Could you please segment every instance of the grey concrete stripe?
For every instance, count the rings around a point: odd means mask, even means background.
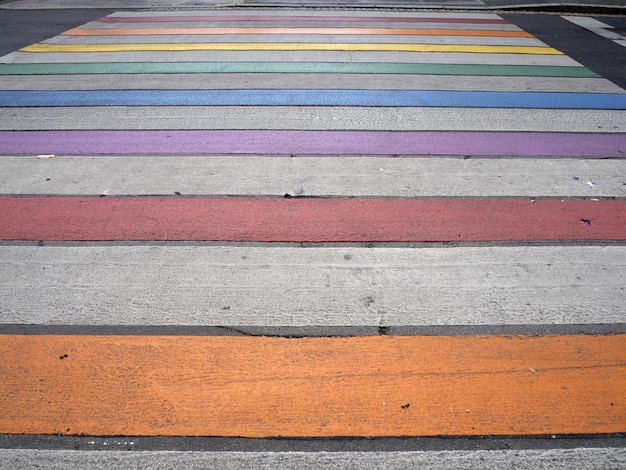
[[[331,247],[168,245],[123,245],[25,246],[20,244],[0,246],[0,323],[35,324],[124,325],[336,326],[554,324],[615,323],[623,322],[623,298],[626,275],[626,251],[623,246],[503,246],[395,248]]]
[[[72,63],[107,62],[143,62],[210,61],[260,61],[349,62],[370,62],[393,63],[413,62],[420,63],[521,65],[578,66],[582,65],[565,55],[510,54],[413,52],[356,51],[164,51],[158,52],[64,53],[59,52],[39,53],[13,52],[0,58],[0,63]]]
[[[511,24],[482,24],[454,23],[416,23],[378,22],[357,22],[317,21],[313,22],[307,21],[259,21],[230,21],[208,22],[204,21],[192,22],[153,22],[131,23],[108,23],[90,22],[80,26],[82,28],[110,29],[123,28],[183,28],[206,27],[226,28],[235,27],[251,27],[270,28],[274,27],[309,28],[314,27],[345,28],[365,28],[428,29],[466,30],[523,31],[518,26]]]
[[[460,159],[456,158],[314,157],[225,156],[205,157],[113,157],[109,158],[80,156],[45,159],[34,157],[0,157],[0,190],[2,194],[115,195],[171,195],[178,192],[184,195],[270,195],[416,197],[583,197],[626,197],[626,162],[622,160],[530,159]],[[261,167],[266,177],[258,178],[258,172]]]
[[[130,468],[189,469],[224,468],[246,470],[250,468],[273,470],[278,469],[325,469],[348,468],[373,469],[386,468],[392,470],[415,468],[438,470],[459,470],[480,468],[486,470],[534,470],[545,468],[568,470],[574,468],[581,470],[622,468],[626,462],[626,448],[578,448],[574,449],[466,451],[362,452],[200,452],[166,451],[144,452],[112,451],[33,450],[9,449],[0,450],[0,463],[7,468],[17,468],[25,470],[42,468],[64,470],[75,469],[86,470],[100,468]],[[133,442],[133,438],[111,438],[110,441]]]
[[[0,108],[0,130],[58,130],[87,129],[94,130],[219,129],[366,130],[422,130],[511,131],[621,133],[626,132],[626,112],[618,110],[584,110],[495,108],[356,107],[280,106],[209,106],[123,107],[107,106],[103,107],[78,107],[74,108],[54,107]]]
[[[538,39],[510,37],[469,37],[447,36],[381,36],[361,35],[357,36],[343,35],[147,35],[140,36],[57,36],[41,42],[51,44],[125,44],[129,43],[138,44],[155,44],[188,43],[329,43],[362,43],[369,44],[373,43],[386,44],[448,44],[508,46],[530,46],[541,47],[546,45]]]
[[[196,10],[140,11],[122,11],[111,13],[109,17],[144,17],[149,16],[153,17],[186,16],[298,16],[330,17],[347,16],[355,18],[362,17],[366,18],[374,16],[378,17],[431,18],[455,18],[478,19],[502,19],[499,15],[491,13],[459,12],[454,13],[430,11],[425,12],[405,11],[394,11],[376,10],[374,14],[369,10],[360,10],[356,9],[340,10],[333,8],[325,9],[317,8],[313,10],[281,8],[280,10],[274,9],[255,9],[244,8],[240,9],[236,8],[208,10],[204,9]]]
[[[292,327],[228,326],[131,325],[44,325],[22,324],[0,324],[0,335],[63,335],[132,336],[136,335],[155,336],[234,336],[255,337],[262,336],[290,338],[315,337],[395,336],[474,336],[513,335],[573,335],[588,334],[597,335],[626,334],[626,323],[605,324],[549,325],[544,324],[526,325],[398,326],[347,326],[335,327],[313,326]],[[0,435],[0,447],[29,447],[27,443],[30,438],[20,435],[14,436]],[[56,448],[73,448],[70,442],[63,447],[63,439],[72,440],[77,436],[59,436]],[[427,450],[425,445],[409,446],[407,438],[401,438],[404,450],[416,449]],[[301,439],[298,446],[290,450],[302,449],[306,440]],[[209,450],[210,446],[205,445],[197,450]],[[445,438],[448,442],[447,449],[456,448]],[[253,450],[268,449],[260,446]],[[165,449],[162,442],[158,449]],[[324,443],[332,446],[332,440]],[[219,450],[226,450],[222,444]],[[188,444],[184,449],[192,449]],[[502,447],[512,448],[510,444]],[[391,441],[395,438],[386,438]],[[319,447],[315,450],[323,450]]]
[[[622,88],[603,78],[531,77],[510,76],[505,78],[498,76],[483,76],[479,77],[446,75],[415,75],[409,74],[395,75],[288,73],[194,73],[190,74],[139,74],[125,75],[107,74],[73,75],[26,75],[14,76],[0,75],[0,90],[105,90],[128,89],[249,89],[364,89],[387,90],[432,90],[542,92],[626,93]]]

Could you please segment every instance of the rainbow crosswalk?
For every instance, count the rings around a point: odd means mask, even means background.
[[[604,435],[626,432],[626,384],[624,312],[626,215],[626,91],[495,14],[373,11],[219,9],[214,11],[117,12],[0,58],[0,273],[0,371],[0,433],[29,435],[283,437],[309,438],[356,437]]]

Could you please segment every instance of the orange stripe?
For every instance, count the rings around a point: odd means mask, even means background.
[[[515,435],[585,433],[613,433],[626,431],[626,335],[424,337],[280,338],[256,337],[92,336],[0,336],[0,433],[23,434],[159,435],[272,436],[401,436],[454,435]]]
[[[275,34],[288,34],[351,35],[386,35],[461,36],[508,37],[516,37],[533,38],[532,34],[522,31],[437,29],[373,28],[110,28],[75,28],[62,33],[63,35],[78,36],[106,36],[149,35],[247,35],[256,34],[260,35]]]

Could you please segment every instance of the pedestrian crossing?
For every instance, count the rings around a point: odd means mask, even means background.
[[[117,12],[0,58],[0,240],[0,297],[2,369],[5,376],[0,433],[117,436],[332,437],[596,435],[626,431],[624,301],[626,212],[626,91],[495,14],[369,11],[218,9],[214,11]],[[176,326],[223,327],[225,335],[177,336]],[[322,334],[280,337],[281,328],[321,329]],[[157,327],[159,335],[128,334],[127,327]],[[50,327],[54,335],[27,334],[34,326]],[[600,326],[614,334],[593,334]],[[88,325],[91,334],[75,334]],[[408,453],[409,462],[424,456]]]

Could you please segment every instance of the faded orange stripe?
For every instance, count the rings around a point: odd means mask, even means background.
[[[533,38],[532,34],[522,31],[480,30],[440,29],[372,28],[109,28],[75,28],[62,33],[63,35],[78,36],[118,36],[141,35],[267,35],[295,34],[310,35],[402,35],[439,36],[473,36],[496,37],[514,37]]]
[[[626,334],[601,336],[581,335],[556,336],[392,337],[316,338],[126,336],[0,336],[0,433],[117,435],[308,436],[518,435],[576,433],[613,433],[626,431]]]

